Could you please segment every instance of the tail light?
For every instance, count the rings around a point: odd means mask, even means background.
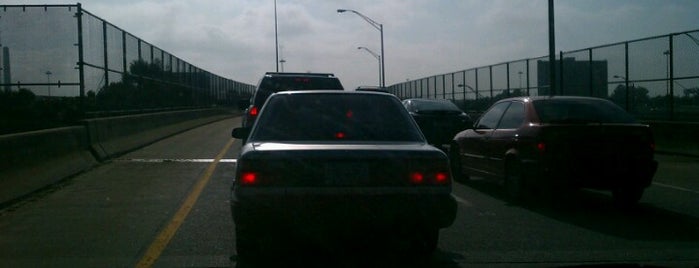
[[[253,117],[258,115],[259,111],[257,107],[258,106],[251,106],[249,110],[248,115]]]
[[[412,185],[446,185],[450,183],[450,173],[447,171],[426,171],[428,172],[421,171],[409,172],[409,180]]]
[[[240,177],[240,184],[243,185],[256,185],[258,182],[259,177],[259,173],[255,172],[248,171],[244,172],[241,172]]]
[[[542,153],[546,151],[546,143],[542,142],[538,142],[536,145],[536,148],[538,152]]]

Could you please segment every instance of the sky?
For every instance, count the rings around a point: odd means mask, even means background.
[[[367,51],[356,49],[360,46],[381,54],[380,32],[356,14],[335,12],[338,8],[355,10],[383,25],[386,86],[429,76],[527,58],[548,55],[548,0],[277,0],[277,38],[279,45],[279,58],[285,60],[283,70],[287,72],[328,72],[337,75],[347,89],[363,85],[377,85],[379,81],[379,61]],[[80,2],[85,10],[194,65],[217,75],[253,85],[268,71],[276,71],[274,0],[85,0]],[[699,0],[555,0],[554,4],[556,51],[567,51],[672,33],[699,29]],[[70,2],[49,0],[37,1],[21,1],[5,0],[3,4],[75,4]]]

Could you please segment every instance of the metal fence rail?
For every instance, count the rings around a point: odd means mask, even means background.
[[[0,57],[0,83],[2,102],[11,102],[15,95],[34,95],[34,104],[50,105],[68,109],[78,117],[84,117],[91,113],[128,110],[165,109],[219,105],[234,105],[238,98],[250,95],[255,87],[210,73],[159,48],[82,9],[81,4],[71,5],[0,5],[0,46],[2,50]]]
[[[524,59],[426,77],[389,86],[388,90],[401,98],[428,98],[449,99],[460,105],[465,110],[478,112],[482,111],[495,101],[506,97],[523,95],[530,96],[563,95],[592,96],[610,99],[641,119],[648,120],[666,120],[699,122],[699,30],[693,30],[566,52],[560,52],[555,63],[556,68],[555,91],[550,90],[549,73],[549,61],[547,56]]]

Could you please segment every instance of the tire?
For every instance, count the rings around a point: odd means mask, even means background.
[[[461,160],[461,156],[459,152],[459,148],[457,144],[453,143],[449,147],[449,159],[452,175],[455,181],[466,181],[470,179],[469,175],[464,172]]]
[[[643,194],[644,190],[642,187],[632,186],[621,186],[616,188],[612,191],[612,195],[615,203],[622,208],[632,208],[637,206]]]
[[[505,192],[508,199],[513,202],[519,202],[524,201],[526,194],[522,172],[521,165],[518,160],[514,159],[508,159],[506,163],[504,183]]]
[[[439,237],[439,229],[427,229],[416,232],[411,242],[411,252],[418,256],[423,257],[430,256],[437,248]]]

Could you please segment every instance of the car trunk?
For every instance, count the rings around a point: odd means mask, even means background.
[[[435,176],[446,176],[450,181],[448,162],[441,152],[420,150],[416,151],[404,150],[395,150],[391,151],[370,149],[362,150],[346,150],[337,149],[297,150],[266,150],[251,152],[238,162],[240,166],[240,173],[255,172],[258,180],[253,186],[264,187],[272,186],[293,187],[318,187],[411,186],[425,184],[437,185]],[[421,175],[424,182],[416,182]]]
[[[608,185],[610,179],[618,180],[642,176],[652,167],[654,173],[653,160],[654,142],[648,126],[635,124],[586,124],[584,125],[547,125],[541,128],[541,138],[536,145],[550,169],[562,171],[568,176],[581,179],[580,183],[593,187]]]

